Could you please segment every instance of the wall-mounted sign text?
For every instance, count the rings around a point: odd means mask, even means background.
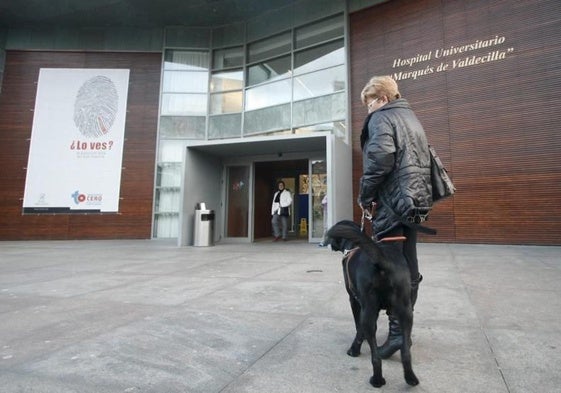
[[[506,37],[496,35],[493,39],[479,40],[458,46],[452,45],[448,47],[435,49],[424,53],[419,53],[412,57],[406,58],[397,58],[393,60],[392,67],[395,71],[392,72],[392,76],[396,81],[411,79],[415,80],[421,77],[437,73],[449,71],[488,63],[503,60],[515,51],[513,47],[505,47],[506,41]]]

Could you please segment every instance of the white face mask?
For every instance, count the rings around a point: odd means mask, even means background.
[[[368,113],[372,113],[374,111],[378,109],[387,103],[385,97],[377,98],[379,97],[372,99],[371,101],[367,103]]]

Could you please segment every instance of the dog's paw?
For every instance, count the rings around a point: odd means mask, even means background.
[[[405,376],[406,383],[411,386],[417,386],[419,383],[419,381],[415,374],[412,372],[410,373],[406,373]]]
[[[370,380],[370,384],[374,387],[379,388],[377,387],[381,387],[386,384],[386,382],[384,378],[380,376],[379,377],[375,376],[372,376]]]
[[[357,357],[359,356],[361,352],[360,351],[360,347],[356,347],[353,345],[348,349],[347,354],[352,357]]]

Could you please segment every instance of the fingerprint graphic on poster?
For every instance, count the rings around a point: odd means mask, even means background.
[[[74,108],[74,122],[82,135],[88,138],[96,138],[106,135],[110,130],[114,122],[117,115],[119,100],[118,94],[115,85],[111,79],[105,76],[98,75],[87,80],[79,89],[76,98]]]

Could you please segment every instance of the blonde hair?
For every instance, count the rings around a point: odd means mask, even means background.
[[[401,97],[398,88],[397,84],[395,80],[389,76],[373,76],[364,87],[361,93],[361,99],[363,104],[366,106],[368,98],[377,98],[386,97],[389,103],[390,102]]]

